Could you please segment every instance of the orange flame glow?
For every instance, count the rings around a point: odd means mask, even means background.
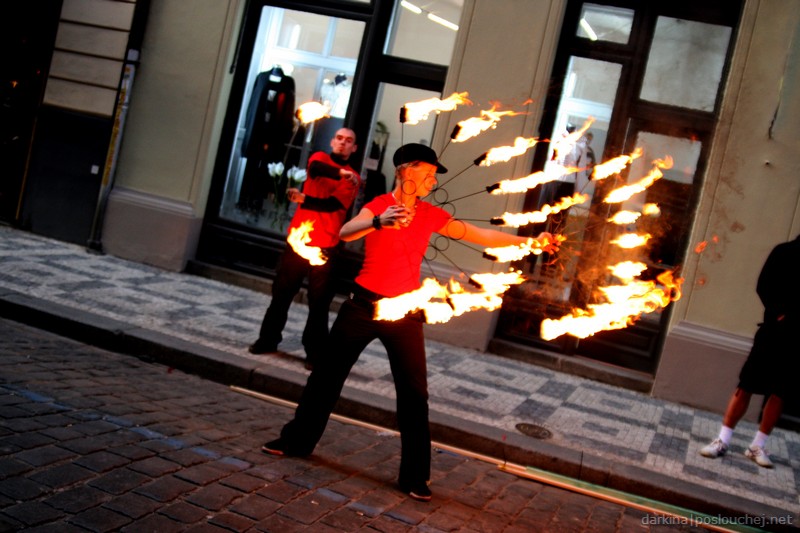
[[[484,252],[484,257],[488,257],[497,262],[506,262],[519,260],[530,254],[539,255],[549,248],[554,247],[557,249],[567,238],[562,235],[555,235],[552,241],[546,237],[541,240],[534,238],[529,238],[526,243],[502,247],[486,248]]]
[[[649,234],[640,235],[635,233],[625,233],[610,242],[624,249],[636,248],[645,245],[652,236]]]
[[[431,112],[439,113],[445,111],[452,111],[456,109],[458,105],[471,105],[472,103],[468,98],[468,92],[457,93],[457,92],[443,100],[435,97],[416,102],[407,103],[403,106],[405,122],[410,125],[415,125],[422,121],[427,119]]]
[[[563,198],[558,202],[552,205],[547,204],[543,206],[541,210],[537,211],[521,213],[505,213],[500,217],[496,219],[492,219],[492,223],[496,225],[502,225],[512,227],[518,227],[529,224],[545,222],[549,215],[557,213],[574,205],[585,203],[590,197],[586,194],[576,193],[572,196]]]
[[[489,129],[494,129],[503,116],[513,116],[521,113],[510,111],[505,111],[501,112],[495,111],[495,105],[489,110],[482,110],[479,117],[474,117],[458,122],[458,133],[452,138],[453,142],[462,142],[474,137]]]
[[[319,266],[326,263],[327,258],[322,252],[321,248],[307,245],[311,240],[310,234],[313,229],[313,221],[305,221],[299,227],[292,228],[287,237],[287,242],[297,254],[309,261],[312,266]]]
[[[628,155],[622,155],[596,165],[593,170],[592,179],[597,180],[603,179],[609,176],[619,173],[634,160],[641,156],[643,152],[641,148],[636,148],[632,154]]]
[[[315,101],[311,101],[300,105],[297,110],[296,115],[299,120],[304,124],[308,124],[317,120],[327,117],[331,107]]]
[[[660,215],[661,211],[658,205],[654,203],[646,203],[642,209],[642,214],[649,216],[655,216]]]
[[[635,183],[619,187],[611,192],[603,201],[606,203],[619,203],[627,200],[635,194],[642,192],[663,176],[663,174],[659,169],[667,169],[672,167],[673,162],[671,157],[667,156],[664,160],[656,160],[653,162],[655,166],[648,174]]]
[[[492,148],[487,152],[486,156],[480,164],[482,166],[490,166],[495,163],[500,162],[505,162],[514,157],[524,154],[527,150],[536,145],[540,141],[536,138],[529,138],[517,137],[513,146],[505,146]]]
[[[624,210],[616,213],[607,220],[614,224],[621,225],[625,225],[635,223],[642,214],[636,212]]]
[[[558,154],[562,152],[568,152],[572,150],[595,120],[593,117],[589,117],[581,128],[576,130],[569,134],[557,140],[551,140],[551,145],[555,153],[554,159],[559,160]]]
[[[675,277],[673,271],[666,271],[657,277],[658,282],[638,280],[633,279],[647,267],[642,263],[627,262],[609,267],[613,274],[620,278],[625,284],[599,288],[606,298],[607,303],[589,305],[586,309],[573,309],[571,313],[556,320],[544,319],[541,325],[541,337],[545,340],[552,340],[562,335],[567,334],[580,338],[585,338],[604,330],[622,329],[635,322],[641,314],[653,312],[680,298],[680,287],[684,279]]]
[[[519,271],[493,274],[489,273],[476,274],[471,277],[481,288],[476,291],[467,291],[456,280],[450,280],[449,286],[445,286],[431,278],[426,278],[419,289],[391,298],[380,299],[376,303],[374,316],[378,320],[398,320],[410,312],[421,310],[425,313],[426,322],[430,324],[446,322],[452,318],[479,309],[493,310],[499,308],[502,303],[502,295],[512,285],[521,283],[524,279]]]

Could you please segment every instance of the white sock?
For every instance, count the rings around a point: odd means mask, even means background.
[[[751,444],[753,447],[757,446],[763,448],[769,435],[762,432],[758,431],[755,436]]]
[[[733,433],[733,428],[728,427],[723,425],[720,430],[718,438],[727,445],[730,443]]]

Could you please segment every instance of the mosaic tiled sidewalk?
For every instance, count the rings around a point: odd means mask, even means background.
[[[728,455],[715,461],[700,457],[697,450],[717,435],[721,416],[619,388],[484,353],[428,341],[428,361],[431,410],[513,432],[519,423],[537,424],[549,430],[555,444],[643,468],[794,513],[800,514],[800,434],[776,428],[767,445],[776,467],[771,470],[760,468],[742,455],[757,428],[753,423],[740,422]],[[301,305],[293,304],[281,348],[289,357],[253,356],[245,349],[255,338],[269,295],[186,274],[175,273],[87,251],[83,248],[0,226],[0,295],[16,292],[113,319],[206,346],[302,373],[303,350],[299,341],[307,310]],[[381,344],[374,343],[364,352],[349,379],[348,386],[383,396],[392,391],[390,371]]]

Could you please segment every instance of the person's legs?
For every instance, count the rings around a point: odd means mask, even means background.
[[[273,351],[282,340],[282,332],[287,321],[289,308],[294,298],[298,293],[304,278],[310,266],[308,261],[296,254],[288,245],[281,258],[275,278],[272,284],[272,296],[270,304],[263,318],[258,339],[251,348],[251,352],[255,353]]]
[[[374,339],[371,309],[364,309],[356,305],[350,300],[343,304],[331,330],[329,341],[334,348],[329,356],[321,359],[315,366],[309,377],[292,420],[284,426],[278,442],[268,443],[279,447],[288,455],[307,455],[312,452],[322,435],[348,375],[363,349]]]
[[[738,386],[731,396],[729,400],[720,430],[717,438],[707,445],[700,449],[699,453],[705,457],[714,458],[722,456],[727,452],[734,429],[748,408],[752,394]]]
[[[426,486],[430,478],[431,450],[431,439],[429,425],[429,418],[426,361],[422,320],[406,318],[393,323],[386,323],[382,328],[379,338],[387,349],[397,395],[397,421],[401,436],[401,458],[398,482],[403,490],[414,492],[413,497],[420,499],[430,499],[430,493]]]
[[[335,267],[336,257],[336,252],[335,248],[327,251],[328,259],[325,264],[311,267],[308,276],[308,318],[302,336],[302,341],[307,357],[307,364],[312,365],[329,350],[328,338],[329,330],[328,322],[331,302],[335,293],[331,278]]]
[[[746,456],[755,462],[760,466],[767,468],[771,468],[774,466],[765,449],[766,442],[781,415],[783,404],[782,398],[778,395],[772,394],[768,398],[762,410],[759,428],[751,444],[745,452]]]

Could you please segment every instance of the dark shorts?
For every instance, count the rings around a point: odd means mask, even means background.
[[[798,359],[796,340],[790,343],[790,336],[792,325],[778,322],[762,323],[755,335],[753,345],[748,357],[739,374],[739,388],[752,393],[767,395],[774,394],[784,399],[788,399],[794,392],[797,380],[794,368]]]

